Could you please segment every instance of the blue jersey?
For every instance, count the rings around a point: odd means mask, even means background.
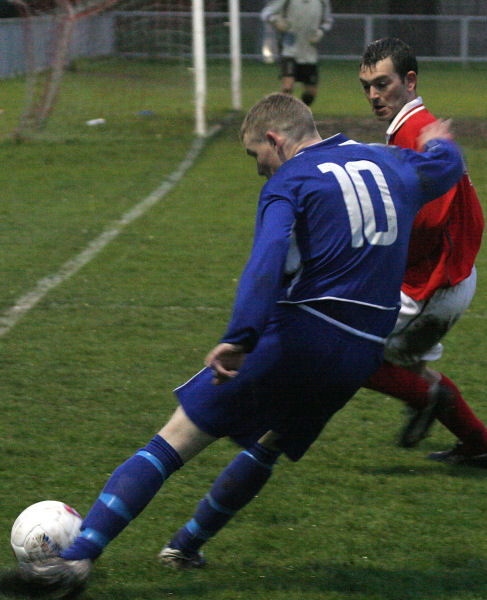
[[[241,278],[231,321],[222,341],[241,344],[248,352],[255,346],[277,301],[292,303],[330,299],[372,308],[379,311],[398,311],[410,233],[416,213],[427,202],[443,194],[459,180],[463,172],[463,161],[454,143],[444,140],[432,140],[422,153],[391,147],[358,143],[339,134],[306,148],[282,165],[263,187],[258,205],[254,242],[250,258]]]

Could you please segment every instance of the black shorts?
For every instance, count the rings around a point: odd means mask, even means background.
[[[317,85],[318,81],[318,67],[316,63],[312,64],[303,64],[297,63],[293,58],[285,57],[281,57],[281,77],[293,77],[298,82],[308,85]]]

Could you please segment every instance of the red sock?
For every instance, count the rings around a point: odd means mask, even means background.
[[[441,384],[449,390],[452,394],[452,402],[443,410],[437,415],[438,420],[463,442],[465,450],[467,454],[479,454],[487,452],[487,430],[483,423],[478,419],[463,398],[455,383],[445,376],[442,374]]]
[[[471,454],[478,454],[487,452],[487,429],[484,425],[475,415],[463,398],[459,390],[452,380],[442,374],[440,383],[452,393],[452,399],[449,405],[445,407],[437,417],[440,422],[456,436],[459,440],[463,442],[466,453]],[[364,387],[389,395],[402,400],[408,405],[415,409],[424,408],[430,401],[430,384],[425,378],[402,367],[384,362],[378,370],[373,374]]]
[[[369,379],[364,387],[389,395],[402,400],[408,405],[415,409],[423,409],[430,401],[430,397],[429,393],[430,385],[426,379],[402,367],[386,362],[385,361]]]

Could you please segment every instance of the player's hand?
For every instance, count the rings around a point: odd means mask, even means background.
[[[422,128],[422,129],[418,138],[418,147],[421,149],[430,141],[434,139],[450,139],[452,138],[450,130],[451,126],[451,119],[445,120],[440,119],[436,121]]]
[[[322,29],[318,29],[310,35],[308,39],[309,42],[314,45],[319,43],[323,37],[324,33]]]
[[[271,24],[280,32],[285,32],[289,31],[291,27],[291,23],[287,18],[280,16],[275,16],[274,18],[270,20]]]
[[[214,376],[212,382],[215,385],[219,385],[230,379],[236,377],[240,368],[245,360],[246,354],[241,345],[226,343],[220,343],[206,356],[205,363],[207,367],[211,368]]]

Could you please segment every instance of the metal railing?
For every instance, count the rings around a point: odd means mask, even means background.
[[[487,16],[407,15],[373,14],[334,14],[334,28],[325,35],[320,45],[320,58],[325,59],[337,59],[354,60],[359,59],[365,47],[375,39],[388,36],[399,37],[411,45],[420,60],[458,62],[487,62]],[[258,28],[259,14],[242,14],[242,32]],[[263,46],[266,53],[266,44],[273,44],[274,31],[269,26],[263,28]],[[262,53],[253,51],[252,44],[246,48],[242,47],[242,58],[258,58]],[[272,50],[275,55],[275,41]]]
[[[390,35],[400,37],[412,45],[419,59],[423,60],[467,63],[472,62],[487,62],[487,17],[477,16],[361,14],[334,14],[334,28],[325,35],[320,45],[320,58],[325,59],[355,60],[360,57],[365,46],[375,39]],[[76,26],[71,47],[71,58],[126,54],[175,57],[191,54],[191,13],[153,12],[147,32],[139,30],[138,35],[131,37],[131,48],[124,47],[124,36],[120,23],[124,22],[126,27],[131,18],[129,12],[114,11],[80,21]],[[24,73],[26,68],[25,47],[25,23],[23,19],[0,19],[0,79]],[[259,13],[241,13],[241,58],[271,61],[277,57],[277,45],[273,29],[261,22]],[[206,45],[208,58],[229,58],[229,29],[226,25],[227,12],[206,12],[205,17],[207,30]],[[39,68],[47,64],[52,43],[48,37],[52,35],[52,28],[46,22],[47,16],[31,19],[30,30]],[[174,42],[166,44],[162,53],[160,35]],[[176,16],[178,20],[179,36],[171,28]],[[143,21],[133,13],[134,25],[140,28]],[[154,28],[154,18],[161,24]]]

